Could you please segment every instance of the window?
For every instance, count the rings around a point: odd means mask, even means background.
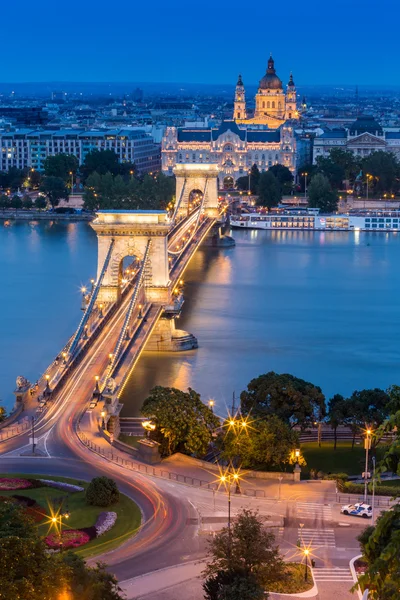
[[[267,107],[269,110],[270,106],[270,101],[268,101],[267,103]]]
[[[272,109],[275,109],[275,101],[272,101]]]
[[[237,119],[240,119],[240,112],[237,112]]]
[[[281,101],[279,101],[278,104],[278,108],[281,109],[282,105]]]
[[[263,101],[262,103],[262,107],[264,110],[265,106],[265,101]]]

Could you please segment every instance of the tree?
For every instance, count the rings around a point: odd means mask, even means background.
[[[22,200],[20,196],[16,195],[14,195],[11,199],[11,200],[10,204],[11,208],[15,208],[17,210],[22,208]]]
[[[29,179],[30,187],[33,189],[37,189],[40,187],[42,176],[40,172],[33,169],[31,169],[28,175]]]
[[[105,507],[111,506],[119,501],[119,491],[116,482],[112,479],[103,476],[92,479],[86,490],[86,500],[87,504],[96,506]]]
[[[399,188],[400,165],[396,157],[393,153],[380,150],[372,153],[361,161],[361,166],[364,174],[374,176],[369,185],[372,190],[381,194],[385,192],[396,192]]]
[[[344,150],[338,148],[334,148],[330,150],[329,157],[334,163],[342,168],[344,172],[345,179],[353,181],[361,170],[360,162],[353,153],[352,151]]]
[[[160,452],[162,456],[168,456],[176,452],[181,452],[200,456],[204,455],[211,441],[213,432],[220,424],[219,420],[212,410],[202,402],[199,394],[190,388],[185,392],[175,388],[157,386],[151,390],[149,397],[145,400],[141,410],[142,415],[153,420],[156,426],[152,436],[160,445]]]
[[[336,450],[337,444],[337,428],[341,425],[345,424],[347,419],[349,415],[348,408],[349,410],[349,404],[341,394],[335,394],[329,401],[328,421],[330,425],[334,432],[334,450]]]
[[[384,511],[378,519],[375,527],[368,527],[358,538],[364,559],[367,563],[367,570],[358,580],[360,586],[363,591],[368,588],[370,593],[368,597],[372,600],[398,600],[400,585],[400,504],[395,504],[390,511]]]
[[[354,431],[353,436],[356,430],[367,426],[375,430],[384,422],[389,415],[390,397],[384,390],[377,388],[372,389],[367,389],[359,391],[354,391],[352,395],[349,399],[349,418],[353,425]],[[376,446],[380,439],[374,435],[372,439],[373,446]]]
[[[326,176],[329,181],[331,186],[336,189],[340,189],[343,185],[343,181],[345,177],[345,172],[344,168],[333,161],[331,157],[325,157],[319,156],[316,161],[318,172]]]
[[[46,195],[50,203],[53,208],[57,206],[62,198],[68,200],[68,191],[62,178],[53,176],[48,176],[43,179],[40,189],[40,191]]]
[[[293,188],[293,175],[289,169],[289,168],[283,165],[278,163],[278,164],[272,166],[267,170],[271,173],[276,177],[280,185],[281,193],[285,195],[290,193]]]
[[[106,565],[102,563],[97,563],[95,567],[87,567],[83,558],[71,552],[69,552],[63,556],[63,564],[68,568],[68,586],[79,600],[122,600],[117,580],[113,574],[106,572]]]
[[[330,213],[337,210],[338,200],[336,193],[332,189],[330,184],[328,178],[320,173],[318,173],[312,177],[308,190],[308,203],[310,207],[318,208],[323,212]]]
[[[34,203],[35,208],[39,210],[44,209],[45,209],[47,205],[46,198],[42,195],[38,195],[35,200]]]
[[[33,206],[33,202],[31,198],[27,195],[22,198],[22,205],[24,209],[31,209]]]
[[[4,194],[0,195],[0,207],[1,209],[5,209],[10,208],[10,200],[9,196],[8,196]]]
[[[263,588],[257,582],[252,573],[247,573],[242,570],[233,570],[229,571],[220,571],[216,574],[208,577],[203,584],[203,588],[205,593],[204,600],[262,600],[269,597],[264,592]]]
[[[263,206],[270,208],[277,206],[281,200],[282,197],[280,184],[274,174],[269,171],[265,171],[267,172],[262,173],[259,180],[258,189],[258,197],[257,204]]]
[[[271,415],[261,419],[252,421],[251,418],[242,422],[239,418],[237,425],[232,428],[227,423],[226,432],[219,438],[218,443],[223,450],[223,457],[234,462],[235,458],[243,468],[255,468],[263,470],[270,470],[283,469],[289,462],[290,453],[299,445],[298,435],[288,425],[275,415]],[[246,422],[246,426],[241,425]]]
[[[77,172],[79,165],[79,161],[74,155],[70,154],[61,153],[53,156],[48,156],[44,162],[44,173],[46,177],[53,177],[62,179],[66,184],[71,178],[71,173],[75,174]]]
[[[85,178],[94,172],[96,172],[103,175],[110,172],[113,175],[131,175],[131,171],[135,172],[136,168],[134,164],[130,163],[126,163],[120,164],[119,162],[118,155],[112,150],[93,150],[86,155],[81,170]]]
[[[82,600],[123,600],[115,577],[106,571],[103,564],[98,563],[96,567],[87,567],[84,560],[71,552],[52,554],[48,553],[44,543],[38,534],[37,527],[17,503],[2,502],[0,506],[0,593],[2,598],[20,600],[54,600],[59,597],[72,597],[69,592],[73,592],[73,596]]]
[[[247,387],[247,391],[243,391],[240,396],[242,413],[246,415],[251,413],[254,418],[276,415],[292,428],[297,425],[303,429],[321,419],[325,414],[325,398],[320,387],[289,374],[278,374],[271,371],[250,381]]]
[[[205,591],[211,582],[217,577],[224,578],[223,574],[236,574],[255,582],[261,589],[265,589],[275,581],[284,576],[285,572],[284,564],[278,548],[275,543],[275,537],[273,533],[265,529],[263,521],[257,513],[244,508],[238,515],[231,527],[231,533],[226,526],[209,541],[209,561],[204,572],[206,579],[204,586]],[[219,598],[225,598],[222,596],[215,596]]]
[[[6,410],[3,406],[0,406],[0,423],[4,421],[7,415]]]

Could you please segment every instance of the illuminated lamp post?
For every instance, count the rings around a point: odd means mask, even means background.
[[[151,437],[150,436],[150,432],[155,430],[156,426],[155,424],[150,421],[143,421],[142,424],[143,428],[147,431],[147,438]]]
[[[105,429],[105,419],[106,413],[103,409],[101,412],[102,422],[101,426],[104,431]]]
[[[303,551],[305,558],[305,575],[304,579],[306,583],[308,580],[308,560],[309,552],[310,552],[308,548],[305,548]]]
[[[51,375],[46,374],[45,378],[46,380],[46,386],[44,391],[44,395],[47,396],[49,396],[50,395],[52,390],[51,389],[49,384],[50,376]]]
[[[366,453],[365,467],[364,478],[364,502],[367,502],[368,486],[368,457],[369,451],[371,448],[371,440],[372,430],[367,428],[366,432],[366,436],[364,441],[364,445]]]

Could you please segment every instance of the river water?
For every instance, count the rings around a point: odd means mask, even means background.
[[[233,231],[237,247],[229,249],[200,248],[185,274],[185,305],[177,326],[197,335],[199,350],[173,354],[144,353],[124,391],[124,415],[137,415],[143,400],[152,386],[159,384],[186,389],[189,385],[200,392],[204,400],[214,398],[219,415],[231,404],[233,391],[238,396],[252,377],[271,370],[291,373],[321,386],[328,398],[335,393],[349,394],[357,388],[383,387],[400,382],[399,370],[400,362],[399,336],[400,332],[400,236],[396,234],[351,232]],[[0,226],[0,265],[4,282],[0,290],[0,396],[10,407],[16,375],[22,374],[34,381],[73,331],[80,317],[80,284],[95,274],[97,249],[95,234],[87,223],[16,223],[10,227]]]

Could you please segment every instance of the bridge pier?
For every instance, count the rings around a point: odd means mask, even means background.
[[[171,352],[175,352],[189,350],[198,348],[198,342],[195,336],[185,331],[176,328],[175,323],[175,318],[165,315],[160,318],[155,327],[151,336],[146,345],[146,351]]]
[[[216,223],[205,240],[204,243],[205,246],[214,247],[220,247],[224,248],[229,247],[235,247],[235,240],[230,236],[224,234],[225,224],[221,223]]]

